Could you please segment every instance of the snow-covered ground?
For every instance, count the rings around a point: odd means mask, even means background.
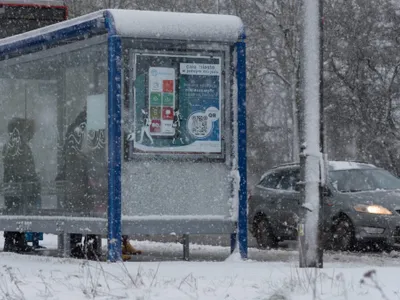
[[[235,254],[222,261],[217,261],[229,254],[229,247],[192,245],[191,252],[194,256],[207,253],[216,261],[170,261],[168,257],[179,257],[182,248],[180,244],[134,241],[135,246],[145,251],[145,256],[126,263],[103,263],[69,259],[1,253],[0,280],[0,299],[65,299],[69,300],[82,299],[133,299],[137,300],[154,299],[164,300],[191,299],[248,299],[267,300],[340,299],[359,300],[400,299],[400,289],[399,285],[400,263],[395,254],[356,254],[346,255],[335,253],[325,255],[325,269],[298,269],[297,264],[297,252],[285,250],[264,251],[249,249],[250,260],[244,262],[239,260]],[[49,248],[56,248],[56,237],[46,234],[42,244]],[[168,260],[151,261],[136,261],[145,258],[147,253],[153,253]]]

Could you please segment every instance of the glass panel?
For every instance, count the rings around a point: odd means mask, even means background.
[[[400,189],[400,179],[394,176],[390,173],[384,170],[380,169],[350,169],[352,170],[331,171],[329,175],[333,185],[338,191],[346,193],[355,192],[375,190],[396,190]]]
[[[0,138],[3,154],[3,162],[0,174],[1,180],[4,184],[2,191],[4,213],[23,215],[63,215],[86,216],[103,216],[106,212],[107,194],[107,165],[105,113],[107,80],[107,49],[105,45],[91,47],[11,66],[1,70],[0,87]],[[93,114],[92,108],[97,107],[96,113],[102,112],[104,116],[98,118],[96,122],[103,121],[101,125],[87,127],[87,106],[91,109],[89,116]]]
[[[169,54],[133,53],[131,57],[134,82],[133,99],[126,108],[129,112],[130,136],[132,156],[136,153],[144,154],[159,153],[167,154],[178,153],[180,157],[184,154],[190,154],[198,156],[223,155],[221,110],[223,102],[222,83],[223,53],[205,55],[185,53],[181,55]]]
[[[281,178],[281,174],[279,173],[274,173],[269,175],[262,180],[260,184],[263,187],[268,188],[275,189]]]
[[[230,162],[225,154],[231,150],[231,122],[224,122],[231,116],[230,101],[226,96],[231,92],[225,84],[231,82],[226,68],[230,66],[227,52],[220,50],[197,49],[181,51],[159,51],[155,49],[138,50],[132,49],[126,52],[127,72],[125,82],[125,95],[123,111],[124,148],[125,160],[122,170],[122,213],[124,217],[137,216],[155,216],[160,219],[174,216],[178,218],[198,219],[204,216],[213,216],[226,217],[235,212],[232,208],[234,188]],[[172,49],[163,43],[153,43],[155,48]],[[139,40],[133,47],[141,47]]]
[[[295,170],[290,170],[283,172],[281,175],[281,179],[278,185],[277,184],[277,189],[287,190],[290,191],[294,191],[296,190],[296,186],[299,181],[299,172]]]

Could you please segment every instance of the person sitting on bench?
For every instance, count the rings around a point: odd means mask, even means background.
[[[5,186],[10,185],[11,188],[15,188],[16,195],[8,195],[4,196],[7,215],[26,215],[31,210],[37,209],[38,203],[41,203],[40,196],[41,186],[38,174],[36,173],[34,159],[32,151],[28,143],[32,139],[35,129],[34,121],[22,118],[13,118],[8,124],[8,131],[10,139],[3,149],[4,178],[3,178]],[[6,231],[4,234],[5,240],[4,247],[4,251],[17,252],[29,252],[34,249],[26,243],[25,232],[13,231]]]

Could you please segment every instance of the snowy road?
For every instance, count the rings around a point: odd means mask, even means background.
[[[144,240],[135,240],[131,241],[137,248],[143,251],[142,255],[133,256],[132,262],[148,262],[183,261],[183,248],[182,244],[176,242],[172,242],[173,239],[164,242],[160,242]],[[343,263],[357,266],[364,265],[379,266],[400,266],[400,252],[394,251],[390,253],[369,252],[357,253],[344,253],[328,251],[324,255],[324,262],[328,264],[331,263]],[[283,262],[293,264],[297,264],[298,260],[298,254],[295,243],[285,243],[282,248],[271,250],[260,250],[251,246],[248,251],[248,257],[250,261],[267,262]],[[190,261],[200,261],[219,262],[224,261],[230,256],[230,248],[226,246],[222,246],[204,245],[194,243],[190,245]],[[43,256],[49,254],[53,256],[57,255],[57,238],[53,235],[45,235],[42,245],[46,246],[50,251],[42,252]],[[103,240],[103,251],[106,252],[106,240]],[[0,247],[2,247],[3,242],[0,238]]]
[[[363,253],[342,253],[329,251],[324,254],[324,263],[334,263],[339,262],[354,265],[389,266],[400,266],[400,262],[399,258],[400,252],[384,253],[365,252]],[[182,260],[182,245],[180,244],[143,241],[135,241],[135,246],[144,251],[143,255],[134,257],[132,261],[163,261]],[[249,248],[248,254],[250,260],[262,262],[275,262],[298,263],[298,251],[291,249],[261,250],[254,248]],[[224,261],[229,255],[230,251],[229,247],[191,244],[190,249],[190,257],[191,261]]]
[[[181,260],[183,253],[183,247],[180,243],[174,242],[177,239],[173,237],[135,237],[135,246],[144,251],[144,255],[133,258],[137,261],[156,261]],[[230,252],[229,243],[230,243],[229,236],[222,236],[216,235],[214,236],[191,236],[190,257],[191,261],[223,261],[228,257]],[[357,264],[369,264],[383,266],[387,266],[400,265],[400,259],[399,261],[400,252],[396,251],[389,253],[372,252],[352,253],[343,253],[328,251],[324,253],[324,260],[326,263],[335,262],[341,262]],[[250,260],[265,262],[298,262],[298,254],[296,242],[289,242],[281,243],[281,248],[274,250],[261,250],[257,249],[255,240],[249,235],[249,244],[248,255]],[[144,239],[152,239],[151,241]]]

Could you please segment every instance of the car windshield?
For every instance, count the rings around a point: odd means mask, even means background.
[[[400,189],[400,179],[394,176],[387,171],[380,169],[352,169],[350,170],[344,170],[330,171],[329,177],[333,185],[338,191],[343,192],[355,192],[375,190],[393,190]]]

